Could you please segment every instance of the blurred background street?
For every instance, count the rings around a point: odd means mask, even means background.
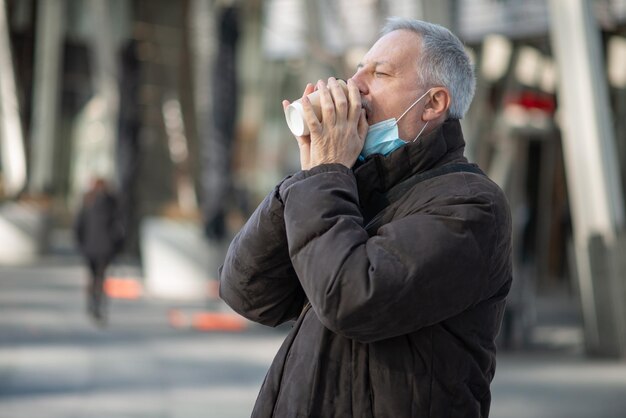
[[[219,327],[201,331],[193,316],[215,312],[229,314],[224,304],[214,300],[203,303],[179,303],[140,297],[136,299],[111,299],[108,308],[109,314],[106,326],[95,326],[86,312],[85,295],[87,272],[78,256],[49,256],[32,265],[17,267],[0,267],[0,418],[30,417],[34,418],[143,417],[147,418],[190,417],[235,418],[249,416],[259,388],[269,365],[285,334],[285,329],[277,330],[246,323],[243,331],[224,331]],[[115,267],[129,273],[138,271],[132,265]]]
[[[76,256],[57,256],[46,257],[33,265],[17,267],[0,267],[0,418],[61,418],[243,418],[249,415],[266,370],[289,328],[273,329],[249,323],[240,331],[199,330],[190,322],[173,325],[170,317],[173,310],[190,317],[196,312],[228,312],[226,307],[216,299],[205,303],[179,303],[144,297],[137,299],[111,299],[108,323],[105,327],[95,327],[86,314],[83,295],[86,281],[86,271]],[[618,418],[626,416],[626,365],[622,362],[586,359],[582,347],[582,331],[578,319],[567,302],[556,298],[546,298],[531,347],[522,351],[500,352],[493,390],[492,416],[498,418]],[[138,273],[131,265],[124,271]]]
[[[506,193],[513,214],[514,278],[498,343],[498,367],[493,386],[492,418],[626,418],[626,33],[626,0],[0,0],[0,417],[248,417],[266,370],[290,325],[273,330],[244,321],[217,299],[217,272],[230,241],[260,201],[283,178],[299,169],[298,148],[286,125],[281,100],[299,98],[306,83],[329,77],[349,78],[389,15],[427,20],[450,28],[464,43],[476,69],[477,93],[462,123],[468,160],[477,163]],[[102,281],[109,300],[100,316],[97,291],[87,296],[89,277]],[[85,257],[94,243],[107,243],[90,274]],[[90,233],[90,216],[107,219],[105,229]]]

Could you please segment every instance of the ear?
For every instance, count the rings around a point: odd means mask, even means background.
[[[450,105],[450,95],[448,90],[444,87],[436,87],[432,89],[424,106],[424,110],[422,116],[422,121],[434,121],[440,119],[444,120],[447,116]]]

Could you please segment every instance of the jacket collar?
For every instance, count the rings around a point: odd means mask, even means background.
[[[465,160],[463,153],[465,144],[459,120],[449,119],[436,129],[416,142],[405,145],[387,156],[376,154],[369,156],[363,163],[355,165],[354,172],[357,182],[361,206],[366,206],[371,198],[375,195],[384,193],[407,177],[453,161]]]

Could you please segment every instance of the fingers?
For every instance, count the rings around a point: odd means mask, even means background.
[[[348,112],[348,101],[346,95],[338,82],[333,76],[328,79],[328,87],[330,90],[335,107],[336,121],[341,121],[346,119]]]
[[[358,122],[357,131],[359,138],[363,141],[365,138],[367,134],[369,127],[366,116],[366,112],[365,109],[361,109],[359,116]]]
[[[339,123],[351,126],[357,126],[357,132],[367,131],[367,120],[362,116],[363,112],[360,91],[356,85],[352,80],[348,80],[348,93],[346,94],[344,89],[334,77],[330,77],[327,84],[320,79],[315,86],[309,83],[305,89],[301,101],[303,109],[304,117],[311,133],[321,133],[324,127],[331,128]],[[314,91],[318,92],[321,111],[321,119],[317,117],[310,102],[306,96]],[[283,108],[289,105],[289,101],[283,101]]]
[[[311,83],[307,83],[307,84],[303,93],[303,97],[308,95],[315,91],[315,86]]]
[[[317,122],[317,116],[316,116],[310,101],[306,96],[307,96],[315,91],[315,86],[308,82],[302,93],[302,98],[299,100],[302,105],[302,111],[304,114],[304,119],[311,132],[313,124],[310,113],[307,113],[307,106],[313,113],[313,120]],[[304,135],[306,136],[297,137],[299,145],[302,142],[309,143],[311,140],[310,135]],[[287,102],[287,106],[289,106],[289,102],[285,99],[283,102],[283,107],[286,107],[284,102]]]
[[[307,96],[303,96],[301,100],[302,108],[304,115],[305,120],[309,128],[310,133],[313,135],[319,134],[322,130],[320,122],[317,118],[314,111],[311,103]]]
[[[314,92],[315,88],[313,84],[309,83],[308,83],[305,88],[302,97],[306,96]],[[286,100],[284,100],[283,99],[282,104],[284,110],[291,104],[290,101]]]
[[[356,124],[356,123],[360,123],[361,110],[365,110],[362,107],[360,91],[352,79],[349,79],[347,83],[348,87],[348,92],[350,107],[349,105],[348,118],[349,122]]]
[[[326,85],[322,80],[319,80],[317,84],[317,91],[319,95],[320,101],[320,105],[322,116],[323,123],[327,126],[335,126],[336,116],[335,107],[330,91]]]

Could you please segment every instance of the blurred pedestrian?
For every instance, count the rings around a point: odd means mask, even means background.
[[[95,178],[83,198],[82,206],[75,220],[75,234],[81,252],[87,262],[90,273],[90,280],[87,290],[87,307],[91,316],[101,324],[104,320],[104,307],[105,303],[104,284],[106,271],[108,266],[122,247],[124,236],[123,229],[118,214],[118,199],[105,180],[101,178]]]
[[[297,320],[270,368],[256,402],[252,417],[488,417],[491,399],[490,384],[495,372],[495,343],[511,282],[511,220],[509,207],[501,189],[463,156],[465,144],[459,120],[470,106],[476,84],[472,66],[460,40],[444,27],[416,20],[391,19],[348,83],[347,95],[334,77],[317,83],[323,116],[319,121],[308,98],[301,101],[310,135],[297,137],[302,170],[283,180],[263,201],[230,245],[220,276],[220,295],[231,307],[251,320],[273,326],[289,320]],[[314,91],[310,83],[304,94]]]

